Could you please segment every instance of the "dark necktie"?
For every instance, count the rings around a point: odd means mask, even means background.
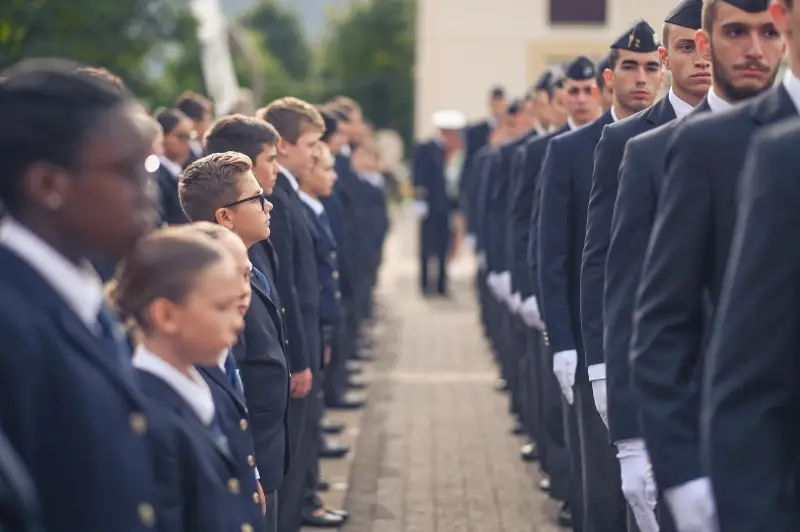
[[[244,398],[244,390],[238,373],[236,364],[232,355],[229,352],[224,361],[224,371],[229,381],[236,392],[239,393],[242,399]]]
[[[257,268],[253,267],[251,271],[253,277],[258,283],[260,287],[264,290],[268,297],[269,297],[271,293],[271,289],[268,281],[265,275],[258,270]]]
[[[104,304],[98,314],[97,320],[100,330],[100,338],[105,348],[109,350],[116,365],[118,365],[126,377],[132,377],[133,373],[131,361],[132,354],[130,347],[125,337],[120,330],[120,325],[118,320],[112,311]]]

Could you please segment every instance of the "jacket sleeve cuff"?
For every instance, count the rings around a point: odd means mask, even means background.
[[[589,381],[604,380],[606,379],[606,364],[604,363],[597,364],[591,365],[587,367]]]

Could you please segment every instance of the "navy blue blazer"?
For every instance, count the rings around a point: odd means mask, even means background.
[[[238,500],[241,507],[240,515],[249,515],[248,521],[252,524],[255,532],[266,532],[266,522],[262,512],[255,474],[256,465],[251,423],[244,397],[232,386],[223,370],[216,366],[197,368],[210,387],[214,400],[217,416],[228,442],[230,452],[237,465],[237,478],[241,488]]]
[[[313,373],[317,371],[321,344],[319,326],[319,290],[316,269],[316,261],[312,234],[313,228],[306,218],[302,202],[285,175],[279,173],[276,185],[269,199],[274,205],[271,221],[271,235],[269,240],[275,250],[280,266],[275,280],[285,311],[285,321],[288,337],[287,349],[290,360],[290,370],[295,373],[311,368]]]
[[[213,436],[211,430],[203,424],[189,404],[163,380],[145,371],[137,370],[136,375],[144,393],[149,399],[152,424],[150,438],[155,460],[154,469],[158,492],[159,529],[166,531],[205,532],[218,532],[222,530],[235,530],[249,523],[250,514],[245,512],[238,500],[242,488],[237,477],[237,464],[230,452],[228,443]]]
[[[474,156],[469,168],[462,173],[461,188],[461,196],[462,208],[466,214],[467,222],[467,232],[473,235],[477,238],[479,231],[479,196],[481,185],[481,177],[488,159],[487,154],[491,151],[491,146],[483,146]]]
[[[538,198],[540,191],[539,175],[549,141],[555,136],[569,131],[569,126],[566,125],[554,132],[543,136],[533,136],[517,148],[517,153],[521,152],[521,166],[518,167],[520,174],[515,178],[511,188],[512,199],[510,203],[509,228],[512,252],[509,265],[512,276],[512,288],[514,292],[519,292],[524,300],[538,293],[538,274],[535,269],[537,262],[536,252],[530,254],[531,242],[538,242]],[[533,251],[537,250],[534,244]]]
[[[337,244],[329,223],[325,224],[321,218],[309,206],[305,205],[309,220],[316,226],[315,241],[316,260],[320,291],[320,322],[323,327],[332,327],[338,323],[341,313],[341,293],[339,287],[339,274],[337,250]]]
[[[367,245],[362,237],[363,229],[368,222],[364,192],[358,177],[352,169],[349,158],[340,154],[336,156],[335,168],[337,173],[337,180],[334,186],[334,194],[339,200],[342,206],[342,228],[345,240],[336,240],[339,247],[340,266],[347,269],[347,277],[351,282],[341,284],[343,300],[348,301],[354,297],[356,281],[366,272],[365,261]]]
[[[630,352],[635,298],[655,214],[664,173],[665,155],[663,148],[680,122],[687,118],[710,110],[705,98],[689,115],[642,134],[627,142],[619,170],[618,190],[612,218],[611,231],[606,261],[603,306],[604,329],[603,336],[603,349],[606,365],[608,401],[609,428],[612,442],[642,437],[639,419],[639,406],[631,389]]]
[[[162,165],[159,169],[157,175],[157,182],[159,191],[160,211],[162,218],[161,222],[170,225],[178,225],[191,223],[184,212],[180,203],[178,191],[178,178],[172,175],[167,168]]]
[[[334,193],[329,196],[320,199],[326,211],[337,247],[337,255],[336,259],[338,264],[339,278],[339,288],[342,298],[344,298],[353,293],[353,283],[350,263],[352,259],[341,251],[349,248],[346,244],[347,235],[343,200],[342,195],[336,192],[336,188],[334,188]]]
[[[152,453],[147,436],[149,423],[145,399],[137,387],[132,374],[122,371],[117,354],[109,352],[52,287],[24,261],[5,247],[0,247],[0,335],[5,341],[0,361],[0,425],[30,473],[41,502],[45,527],[48,532],[100,531],[112,530],[146,532],[156,521]]]
[[[252,278],[251,285],[253,295],[250,306],[245,316],[245,327],[232,351],[239,370],[245,394],[245,401],[249,415],[256,462],[265,492],[271,492],[279,487],[288,469],[290,461],[289,433],[287,423],[287,412],[289,401],[289,383],[290,375],[287,355],[285,349],[286,341],[281,324],[282,312],[256,280]],[[248,423],[241,418],[239,424],[246,427]]]
[[[448,221],[452,206],[446,190],[445,165],[445,155],[444,148],[435,141],[428,141],[417,146],[414,152],[412,176],[414,187],[423,189],[423,195],[419,198],[427,203],[429,212],[427,220],[440,222]]]
[[[30,476],[21,461],[18,455],[2,433],[0,433],[0,530],[24,532],[43,532],[41,513],[37,495]]]
[[[706,474],[699,456],[698,437],[701,379],[709,330],[708,315],[717,304],[727,265],[737,212],[739,180],[750,139],[758,128],[797,116],[797,109],[782,84],[723,113],[706,113],[680,123],[667,146],[665,175],[639,286],[631,354],[634,388],[640,402],[642,425],[647,441],[658,441],[663,447],[649,449],[657,482],[660,488],[667,489]]]
[[[604,364],[602,300],[605,281],[606,256],[609,243],[611,222],[618,186],[618,173],[625,146],[628,140],[644,132],[660,126],[677,118],[668,97],[664,97],[660,102],[634,115],[605,127],[595,152],[591,192],[587,215],[587,224],[581,271],[581,321],[584,347],[586,352],[587,365]]]
[[[553,353],[574,349],[580,354],[576,382],[588,382],[580,325],[580,268],[586,228],[586,215],[591,187],[594,151],[600,138],[604,126],[612,122],[611,112],[607,112],[590,124],[552,139],[548,146],[541,173],[542,189],[538,247],[539,281],[541,297],[540,305]]]

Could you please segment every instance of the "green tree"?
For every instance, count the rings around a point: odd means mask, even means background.
[[[353,98],[361,104],[365,114],[377,128],[392,128],[400,133],[407,147],[411,143],[413,132],[413,71],[415,51],[415,3],[411,0],[351,0],[350,7],[333,20],[331,30],[322,50],[321,65],[321,75],[326,97],[342,94]]]
[[[4,0],[0,9],[0,67],[4,67],[25,57],[44,56],[68,58],[95,65],[103,66],[121,76],[136,91],[145,89],[147,85],[142,74],[147,56],[156,44],[172,39],[181,15],[188,8],[184,0]]]
[[[311,67],[311,51],[296,13],[291,9],[278,0],[259,0],[256,4],[246,11],[240,18],[240,22],[260,35],[271,56],[281,63],[283,69],[295,80],[304,80],[309,76]]]

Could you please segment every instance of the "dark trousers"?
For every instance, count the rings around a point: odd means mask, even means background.
[[[266,530],[268,532],[278,532],[278,491],[276,490],[269,493],[265,493],[266,505],[266,515],[265,517],[267,525]]]
[[[567,421],[565,425],[565,440],[569,458],[569,501],[572,512],[573,532],[592,532],[591,528],[587,526],[587,518],[584,506],[583,466],[581,450],[579,425],[577,407],[577,401],[570,406],[559,389],[564,417]]]
[[[325,377],[322,385],[325,401],[334,402],[346,394],[348,380],[347,365],[353,345],[349,340],[353,337],[347,333],[347,326],[348,314],[352,315],[352,307],[350,303],[343,305],[339,324],[333,330],[331,349],[331,360],[325,371]]]
[[[550,494],[554,499],[572,502],[573,484],[571,453],[568,446],[567,433],[568,418],[565,413],[567,409],[564,404],[559,386],[552,369],[552,356],[550,348],[543,343],[542,336],[537,333],[536,336],[540,342],[536,360],[537,383],[539,388],[541,429],[537,444],[545,449],[545,458],[540,463],[550,478],[551,485]]]
[[[586,514],[587,532],[619,532],[627,529],[627,504],[622,494],[619,464],[614,447],[610,444],[608,431],[595,407],[591,386],[587,380],[577,381],[575,388],[575,402],[579,424],[581,452],[583,467],[583,485],[584,507]]]
[[[512,412],[522,421],[524,404],[523,396],[525,393],[525,382],[522,364],[525,357],[526,343],[526,327],[519,317],[506,308],[506,313],[508,326],[507,347],[508,351],[507,356],[509,368],[508,372],[510,379],[509,383],[511,392],[510,407]]]
[[[535,441],[541,440],[541,387],[539,380],[538,361],[540,342],[537,331],[527,329],[523,331],[524,337],[523,355],[520,364],[520,382],[522,409],[522,422],[528,435]],[[537,447],[541,463],[546,462],[546,455],[547,449],[540,443]]]
[[[303,399],[290,399],[289,408],[289,418],[290,444],[294,453],[290,467],[279,489],[278,516],[280,532],[298,532],[301,526],[308,471],[316,457],[316,444],[317,408],[315,398],[317,387],[315,374],[314,384],[311,393]]]
[[[436,217],[430,217],[421,223],[420,276],[420,284],[423,292],[429,291],[429,267],[431,260],[436,261],[438,272],[436,290],[443,295],[447,290],[447,263],[451,234],[447,218],[441,220]]]
[[[322,390],[327,376],[325,371],[321,371],[315,376],[315,380],[319,379],[320,382],[314,387],[316,389],[308,396],[313,398],[315,404],[314,413],[316,421],[313,434],[309,434],[309,438],[313,439],[313,456],[310,462],[306,476],[304,487],[305,491],[304,508],[314,511],[322,505],[321,501],[317,493],[317,487],[320,481],[319,450],[325,443],[325,439],[321,426],[322,418],[324,415],[324,398]]]

